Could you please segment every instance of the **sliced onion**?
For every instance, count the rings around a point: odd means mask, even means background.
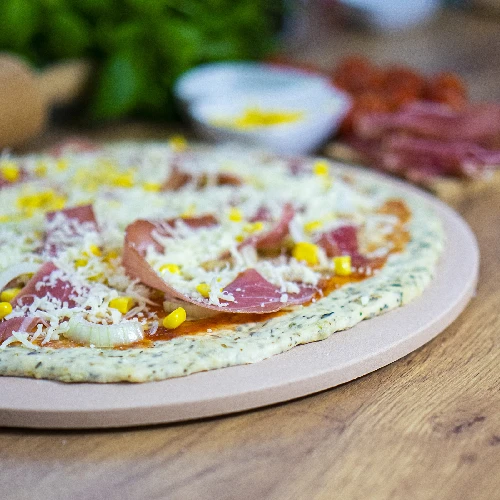
[[[68,327],[68,331],[63,335],[67,338],[76,342],[97,347],[111,347],[131,344],[144,338],[143,326],[138,322],[132,321],[110,325],[102,325],[89,322],[80,316],[74,316],[69,320]]]
[[[0,290],[2,290],[14,279],[20,276],[28,274],[34,274],[41,268],[41,264],[31,263],[20,263],[12,266],[6,269],[0,273]]]

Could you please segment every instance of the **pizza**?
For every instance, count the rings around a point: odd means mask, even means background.
[[[0,165],[0,374],[75,382],[141,382],[161,380],[207,370],[257,362],[305,343],[322,340],[341,330],[405,304],[421,294],[432,278],[445,240],[440,221],[420,197],[404,195],[383,178],[318,158],[284,157],[233,145],[213,146],[189,144],[179,137],[163,143],[117,143],[99,146],[76,141],[43,153],[15,157],[3,154]]]

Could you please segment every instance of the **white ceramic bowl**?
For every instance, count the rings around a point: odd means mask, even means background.
[[[315,150],[335,132],[350,106],[350,101],[347,95],[331,86],[328,80],[320,76],[264,64],[236,62],[237,63],[217,63],[196,68],[188,72],[179,79],[174,90],[177,97],[184,111],[192,121],[199,134],[206,138],[222,142],[227,141],[236,141],[267,148],[278,153],[291,154],[304,154]],[[230,122],[243,114],[247,109],[256,107],[264,111],[302,112],[304,116],[295,122],[273,125],[267,125],[241,129],[220,125],[221,121]]]

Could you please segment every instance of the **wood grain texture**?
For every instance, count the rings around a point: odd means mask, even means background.
[[[429,344],[399,361],[351,383],[301,400],[235,416],[174,425],[115,431],[81,432],[55,432],[4,430],[0,431],[0,497],[8,500],[41,499],[220,499],[313,499],[380,500],[384,499],[441,500],[492,500],[500,497],[500,190],[492,184],[479,194],[468,191],[454,198],[453,205],[467,220],[478,237],[482,257],[480,278],[477,296],[457,321]],[[436,55],[437,41],[426,40],[428,50],[419,56],[424,60]],[[443,67],[450,60],[444,47],[437,52],[442,57],[428,66]],[[438,24],[425,30],[427,35],[445,41]],[[358,47],[372,47],[369,36],[356,35]],[[491,20],[471,20],[474,25],[491,29]],[[410,49],[399,35],[392,43],[400,45],[410,55]],[[479,40],[470,43],[484,50],[485,38],[481,30]],[[456,13],[453,21],[458,30],[462,19]],[[412,32],[406,43],[410,43],[416,35]],[[473,60],[471,47],[467,59]],[[458,57],[454,48],[449,55]],[[450,20],[441,21],[449,28]],[[448,42],[454,44],[458,34]],[[466,26],[465,36],[471,36]]]

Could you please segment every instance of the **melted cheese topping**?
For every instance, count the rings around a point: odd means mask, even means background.
[[[127,225],[138,219],[169,219],[189,215],[214,214],[219,222],[217,226],[193,229],[179,221],[166,237],[159,231],[152,234],[164,251],[149,247],[146,254],[147,261],[166,282],[193,299],[203,300],[199,284],[209,284],[209,303],[220,305],[235,299],[222,289],[233,281],[240,272],[252,267],[281,291],[281,301],[285,303],[300,290],[298,283],[317,285],[324,273],[334,273],[334,263],[319,247],[315,266],[283,255],[263,258],[252,246],[239,245],[247,238],[270,231],[279,221],[284,205],[288,203],[294,207],[295,215],[289,226],[290,235],[285,243],[289,247],[299,242],[313,243],[318,234],[349,224],[359,228],[360,249],[372,256],[386,256],[393,244],[386,238],[400,222],[396,216],[376,212],[386,199],[380,194],[371,192],[368,185],[350,183],[335,173],[335,167],[316,169],[314,160],[303,159],[299,173],[291,176],[291,160],[232,146],[210,149],[195,147],[182,150],[167,144],[142,144],[122,143],[85,153],[68,153],[62,158],[40,155],[6,158],[27,172],[30,181],[12,184],[0,190],[0,272],[20,262],[40,263],[50,260],[60,269],[50,275],[50,280],[67,279],[73,284],[75,307],[70,308],[49,294],[28,306],[16,307],[7,319],[34,314],[43,319],[48,326],[39,325],[32,335],[18,333],[3,342],[2,349],[16,342],[30,349],[58,338],[68,331],[68,317],[76,314],[96,324],[117,324],[132,319],[153,328],[158,326],[156,313],[151,308],[153,291],[128,277],[121,265],[124,231]],[[80,224],[59,214],[50,223],[45,220],[45,212],[92,203],[101,230],[97,232],[91,223]],[[161,186],[177,169],[188,175],[191,180],[177,191],[160,191]],[[134,298],[134,308],[125,315],[109,305],[120,295]],[[239,186],[217,185],[217,174],[222,172],[236,176],[243,181]],[[62,249],[55,257],[41,251],[47,243]],[[268,216],[255,222],[255,215],[264,209]],[[169,272],[168,266],[174,264],[180,272]],[[198,180],[203,177],[206,182],[200,190]]]

